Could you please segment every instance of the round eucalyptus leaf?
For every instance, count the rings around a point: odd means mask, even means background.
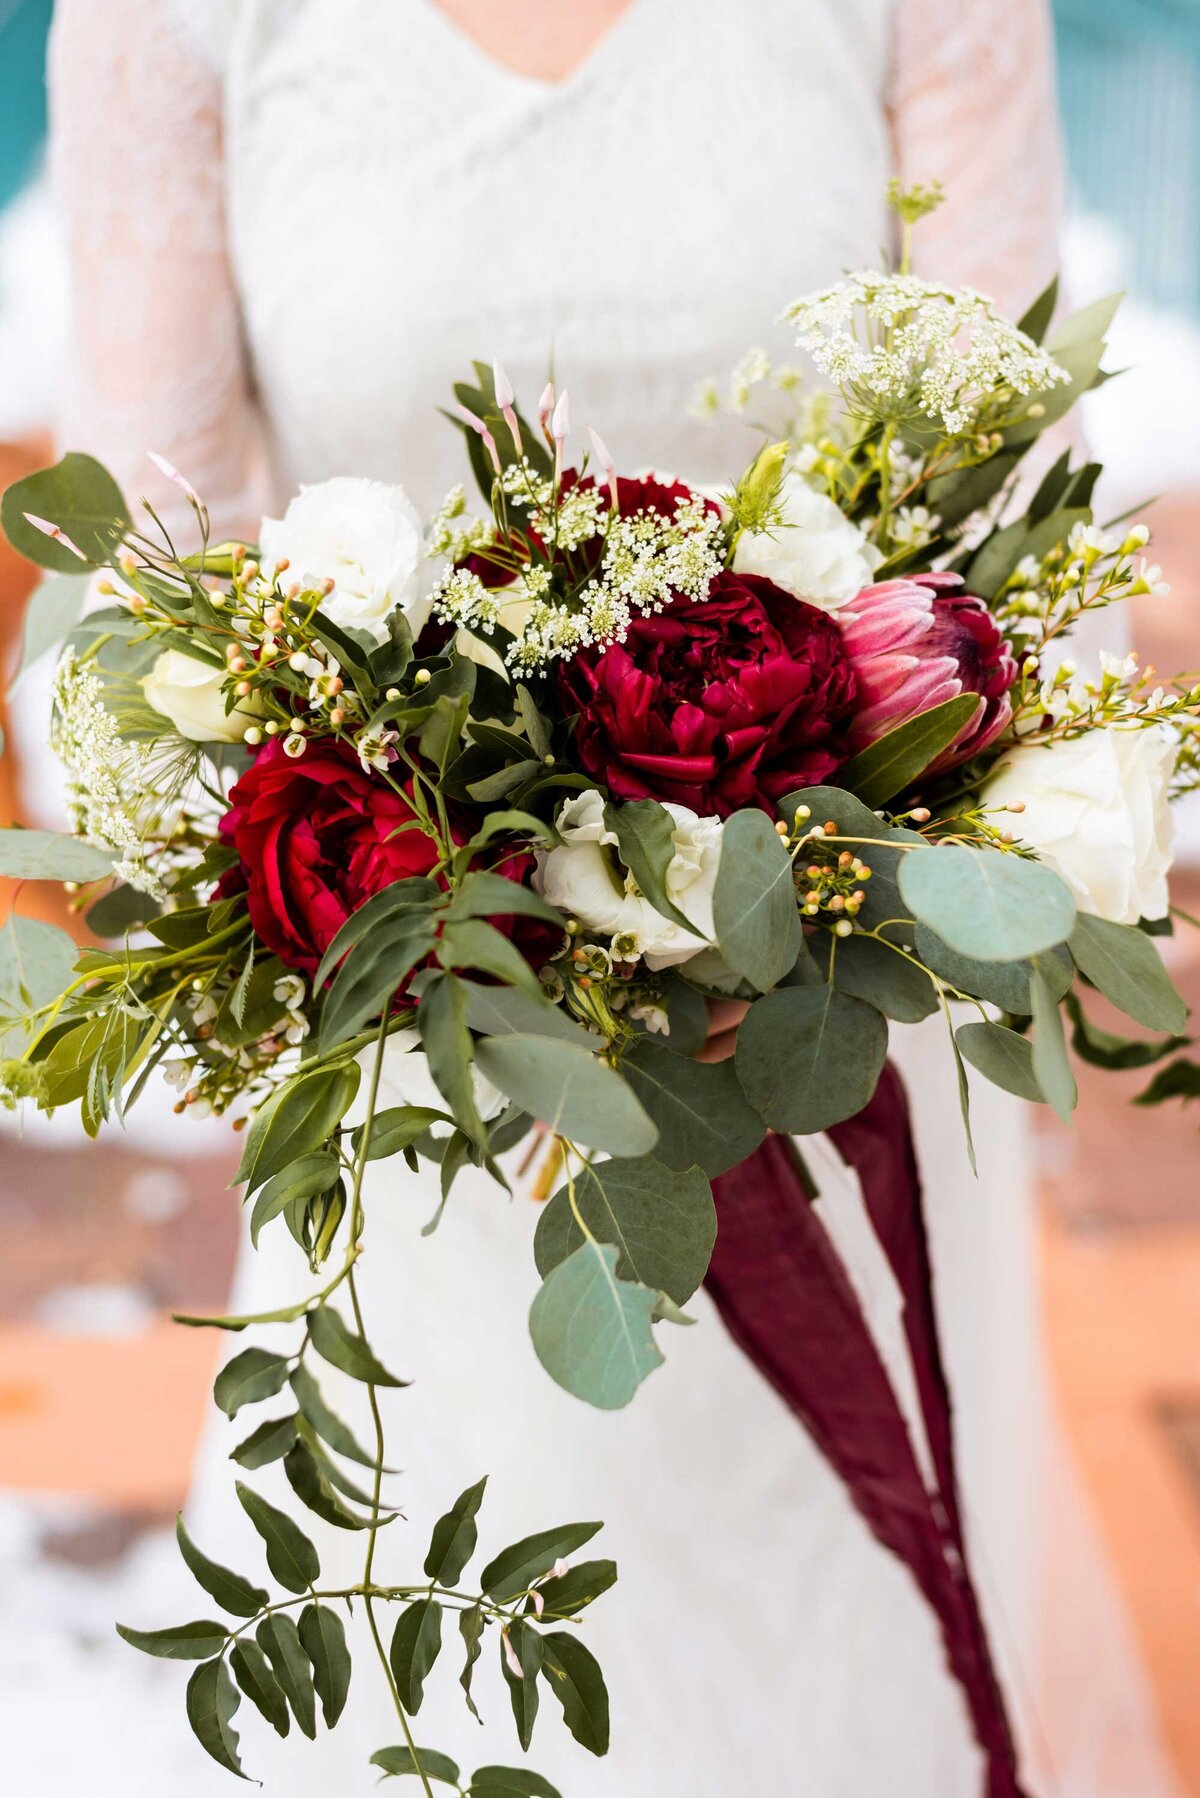
[[[813,1134],[855,1115],[870,1100],[887,1054],[887,1024],[880,1011],[829,986],[784,989],[761,1000],[752,1007],[739,1029],[736,1056],[737,1073],[749,1101],[773,1130],[794,1134]]]
[[[1069,937],[1075,920],[1075,903],[1065,883],[1045,865],[1013,854],[948,846],[911,852],[903,857],[898,879],[900,893],[916,919],[932,928],[951,949],[989,963],[1019,961],[1055,948]]]
[[[646,1287],[617,1279],[618,1251],[613,1245],[587,1240],[553,1270],[533,1301],[529,1321],[535,1353],[552,1378],[572,1394],[601,1409],[619,1409],[630,1403],[642,1381],[664,1360],[651,1329],[658,1294]]]

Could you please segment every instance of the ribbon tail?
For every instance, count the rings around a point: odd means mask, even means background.
[[[890,1259],[894,1252],[906,1271],[905,1295],[924,1366],[917,1374],[923,1409],[929,1403],[940,1441],[934,1457],[939,1483],[949,1477],[950,1505],[926,1488],[901,1408],[846,1270],[813,1205],[807,1179],[790,1140],[771,1135],[749,1159],[714,1182],[720,1231],[706,1284],[730,1333],[789,1405],[845,1484],[852,1500],[879,1541],[906,1564],[939,1621],[950,1668],[961,1687],[987,1767],[987,1798],[1025,1798],[1017,1773],[1013,1742],[961,1546],[946,1393],[944,1425],[933,1401],[939,1386],[946,1391],[934,1319],[927,1253],[900,1224],[904,1216],[920,1218],[920,1195],[902,1091],[887,1083],[877,1112],[836,1147],[861,1176],[869,1214]],[[897,1093],[902,1114],[897,1136]],[[874,1204],[865,1192],[873,1182]]]

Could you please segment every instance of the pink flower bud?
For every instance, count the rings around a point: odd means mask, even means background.
[[[515,409],[515,394],[511,383],[502,365],[498,360],[493,361],[493,379],[497,403],[505,420],[518,455],[522,454],[523,447],[519,424]]]
[[[593,453],[608,482],[612,510],[615,514],[619,509],[619,498],[615,466],[612,458],[604,442],[597,432],[589,424],[587,431]]]
[[[198,508],[201,504],[199,497],[191,485],[167,459],[153,451],[147,451],[148,457],[163,474],[183,491],[188,500]]]
[[[505,1629],[501,1638],[505,1657],[508,1667],[514,1678],[524,1679],[524,1672],[520,1660],[511,1642],[509,1634]]]
[[[455,409],[463,421],[482,441],[487,451],[495,473],[499,476],[502,472],[502,466],[494,439],[486,424],[461,404],[456,404]]]
[[[531,1595],[535,1613],[539,1618],[543,1615],[545,1608],[545,1600],[544,1595],[539,1589],[535,1589]]]
[[[88,558],[59,526],[36,515],[26,512],[24,516],[27,522],[40,532],[63,546],[81,560],[86,562]]]
[[[550,421],[555,405],[555,389],[552,381],[546,384],[539,401],[538,412],[540,426],[545,436],[550,437]]]
[[[551,432],[557,444],[564,444],[570,429],[570,417],[569,394],[565,388],[554,406],[551,422]]]

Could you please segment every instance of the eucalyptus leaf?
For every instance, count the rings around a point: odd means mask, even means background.
[[[840,992],[871,1004],[890,1018],[903,1023],[918,1023],[938,1009],[937,987],[927,973],[900,950],[883,941],[859,933],[837,940],[828,932],[820,932],[810,942],[815,961],[826,977],[832,959],[835,986]]]
[[[741,1163],[761,1142],[765,1127],[742,1091],[732,1060],[716,1063],[703,1063],[678,1054],[651,1037],[633,1043],[621,1061],[621,1072],[659,1132],[654,1157],[676,1170],[700,1167],[714,1177]]]
[[[10,910],[0,932],[0,1056],[19,1056],[37,1025],[25,1026],[17,1021],[57,999],[71,982],[77,950],[72,940],[58,928]]]
[[[797,906],[792,863],[784,843],[765,814],[756,810],[734,813],[725,823],[720,861],[713,896],[714,927],[719,948],[728,965],[764,993],[776,985],[789,971],[803,947],[803,933]]]
[[[38,829],[0,828],[0,875],[17,879],[86,882],[102,879],[111,875],[116,854],[69,834]]]
[[[486,1145],[486,1133],[478,1112],[471,1070],[473,1047],[466,1020],[467,1006],[467,985],[449,972],[434,977],[422,991],[419,1012],[422,1043],[434,1084],[445,1098],[458,1127],[481,1149]]]
[[[1076,1084],[1070,1067],[1060,1009],[1046,978],[1035,965],[1031,986],[1033,1029],[1031,1067],[1034,1079],[1060,1120],[1067,1123],[1078,1099]]]
[[[574,1043],[593,1053],[597,1041],[562,1009],[541,995],[536,1000],[528,993],[512,988],[478,985],[467,980],[463,984],[466,996],[466,1019],[471,1029],[485,1036],[524,1035],[542,1036]]]
[[[26,672],[70,633],[82,614],[90,586],[90,576],[78,571],[46,574],[26,603],[20,664],[12,683],[14,688]],[[83,566],[75,559],[75,571]]]
[[[1031,1041],[1012,1030],[990,1021],[978,1021],[961,1025],[955,1033],[959,1048],[969,1063],[994,1084],[1020,1098],[1036,1103],[1045,1103],[1045,1097],[1033,1072],[1033,1047]]]
[[[914,939],[915,948],[922,961],[945,982],[957,990],[996,1005],[1012,1015],[1027,1016],[1032,1012],[1030,984],[1034,964],[1028,960],[1007,963],[981,960],[957,954],[924,924],[916,924]],[[1038,956],[1038,963],[1056,998],[1061,998],[1069,989],[1074,978],[1074,963],[1065,945]]]
[[[91,456],[70,451],[54,466],[40,470],[10,485],[0,501],[0,521],[11,544],[19,553],[37,565],[76,576],[87,563],[95,567],[109,562],[132,521],[121,490],[107,470]],[[81,556],[28,522],[27,513],[59,526]]]
[[[514,1034],[481,1039],[476,1047],[476,1061],[481,1073],[512,1101],[568,1140],[615,1155],[634,1157],[651,1151],[657,1140],[657,1130],[629,1086],[616,1072],[583,1047],[542,1037]]]
[[[281,1458],[291,1446],[296,1434],[296,1421],[294,1415],[281,1418],[267,1420],[231,1451],[230,1458],[248,1470],[255,1470]]]
[[[664,1360],[651,1329],[657,1295],[650,1288],[617,1279],[618,1249],[608,1244],[587,1240],[552,1271],[533,1301],[530,1313],[530,1330],[536,1354],[548,1373],[566,1390],[601,1409],[617,1409],[629,1404],[642,1381]]]
[[[678,1304],[685,1304],[704,1279],[716,1238],[717,1220],[709,1182],[695,1167],[686,1172],[673,1171],[651,1157],[638,1160],[613,1160],[583,1167],[573,1181],[575,1205],[594,1238],[618,1248],[617,1277],[669,1294]],[[544,1207],[539,1218],[535,1238],[535,1256],[538,1272],[545,1278],[586,1241],[571,1207],[571,1190],[564,1185]]]
[[[747,1097],[771,1129],[804,1135],[821,1131],[856,1114],[870,1100],[887,1054],[887,1026],[882,1014],[872,1006],[827,986],[784,989],[755,1003],[739,1029],[735,1057],[737,1073]]]
[[[1153,940],[1136,927],[1119,924],[1085,913],[1079,913],[1070,940],[1071,953],[1082,973],[1120,1010],[1147,1028],[1179,1034],[1187,1027],[1188,1009],[1169,976]]]
[[[952,846],[906,854],[899,869],[899,890],[915,918],[929,926],[953,951],[981,960],[999,962],[1019,961],[1055,948],[1070,937],[1075,920],[1075,904],[1065,883],[1046,866],[1013,854]]]

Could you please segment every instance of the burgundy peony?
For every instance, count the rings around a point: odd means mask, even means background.
[[[634,618],[625,643],[583,651],[562,666],[557,678],[563,705],[578,716],[576,750],[583,767],[621,799],[658,798],[722,817],[755,804],[771,812],[775,801],[795,788],[825,782],[848,755],[847,734],[856,687],[837,625],[825,614],[793,597],[764,577],[723,572],[715,579],[704,603],[677,601],[660,614]]]
[[[288,965],[312,974],[338,929],[364,900],[396,880],[429,873],[438,858],[437,844],[418,827],[396,832],[415,816],[407,799],[378,776],[364,773],[352,748],[334,743],[310,743],[301,759],[287,757],[279,739],[266,745],[230,793],[230,808],[221,821],[220,835],[239,855],[251,922],[262,941]]]
[[[947,573],[930,573],[892,580],[862,590],[840,616],[843,641],[858,680],[859,706],[852,726],[851,747],[857,752],[911,718],[963,693],[979,694],[977,712],[928,771],[940,772],[970,758],[996,739],[1011,720],[1010,689],[1016,677],[1016,665],[985,601],[962,592],[961,576]]]

